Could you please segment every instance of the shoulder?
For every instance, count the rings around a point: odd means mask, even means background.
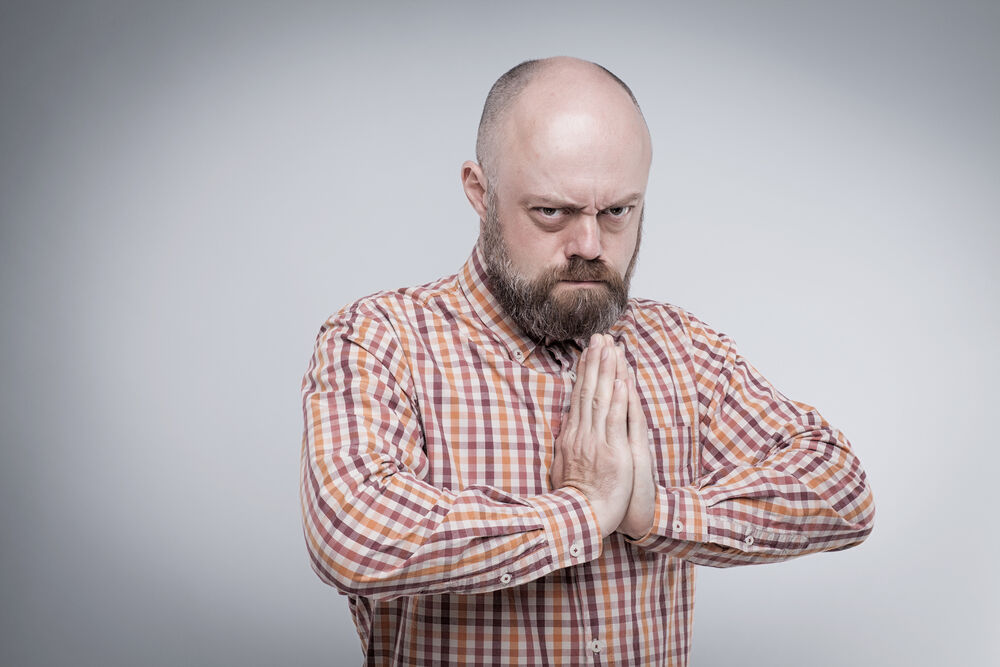
[[[718,332],[688,310],[669,303],[634,297],[629,299],[629,312],[637,327],[659,329],[663,329],[676,334],[694,338],[729,339],[726,335]]]
[[[325,321],[320,330],[320,337],[332,331],[360,333],[364,330],[387,327],[396,331],[399,326],[418,321],[460,308],[457,276],[453,275],[421,285],[381,291],[370,294],[344,306]]]
[[[664,338],[666,343],[684,348],[693,356],[712,363],[720,363],[729,355],[734,345],[730,337],[716,330],[688,310],[668,303],[640,298],[630,298],[629,303],[629,315],[632,319],[638,335],[648,339]]]

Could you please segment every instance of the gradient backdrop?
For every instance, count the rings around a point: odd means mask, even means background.
[[[472,156],[480,106],[493,79],[528,57],[568,53],[601,62],[633,86],[651,127],[655,147],[644,247],[633,292],[682,305],[735,338],[748,358],[787,394],[817,406],[849,435],[869,472],[878,503],[877,530],[861,548],[769,566],[699,572],[693,666],[1000,665],[996,519],[1000,207],[1000,2],[957,1],[732,2],[567,3],[1,2],[0,9],[0,312],[2,316],[0,411],[0,663],[13,666],[358,665],[362,654],[344,599],[311,574],[301,533],[297,492],[301,426],[299,386],[319,324],[341,305],[375,290],[425,282],[457,270],[473,246],[478,224],[459,187],[459,163]]]

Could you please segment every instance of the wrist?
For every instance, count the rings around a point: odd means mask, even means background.
[[[658,489],[651,475],[645,483],[636,487],[633,491],[626,516],[619,530],[630,539],[637,541],[648,535],[653,528],[655,520]]]

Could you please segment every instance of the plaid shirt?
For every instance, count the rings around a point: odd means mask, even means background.
[[[602,536],[586,498],[574,488],[551,489],[549,475],[554,443],[570,399],[581,341],[541,346],[524,336],[502,311],[485,285],[482,257],[477,248],[459,274],[428,285],[370,296],[344,308],[323,326],[303,386],[305,424],[301,491],[305,535],[313,567],[322,579],[347,595],[368,665],[477,664],[518,665],[577,664],[685,665],[689,650],[694,590],[694,565],[727,566],[778,561],[813,552],[846,548],[861,542],[871,530],[874,506],[864,474],[844,437],[810,407],[784,398],[738,354],[731,341],[676,307],[635,298],[611,331],[635,371],[647,421],[658,486],[652,531],[635,542],[618,533]]]

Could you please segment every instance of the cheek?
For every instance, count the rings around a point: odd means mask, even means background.
[[[619,271],[623,275],[633,255],[636,246],[637,238],[636,230],[632,230],[618,235],[611,239],[607,249],[610,260]]]
[[[559,262],[560,243],[558,234],[550,234],[540,233],[533,224],[521,225],[514,224],[504,229],[504,237],[510,258],[521,274],[530,277],[534,277],[546,268]]]
[[[532,279],[536,278],[547,269],[559,263],[559,257],[551,253],[545,252],[538,242],[530,240],[525,240],[519,249],[512,249],[512,258],[520,273],[525,276]]]

